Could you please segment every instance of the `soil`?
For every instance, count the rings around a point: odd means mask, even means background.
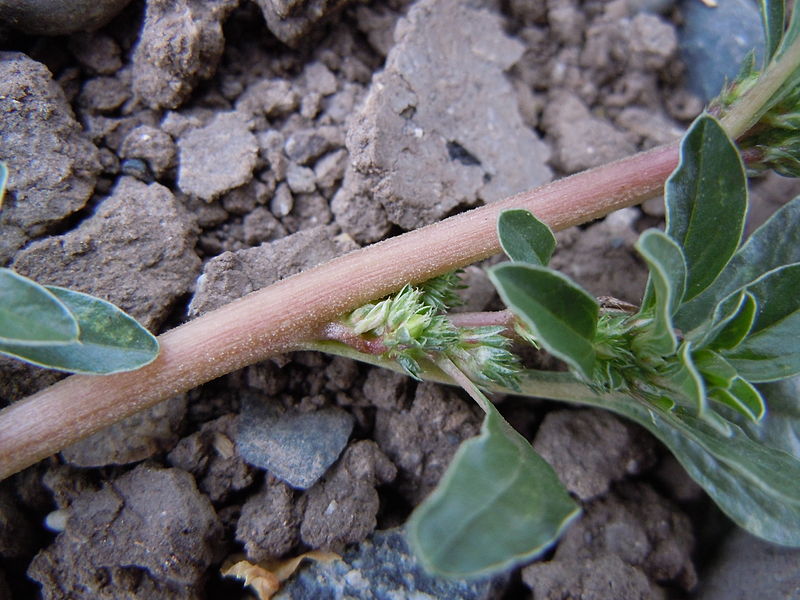
[[[9,192],[0,217],[0,263],[44,283],[74,288],[112,301],[157,333],[336,255],[574,172],[677,138],[703,104],[684,88],[676,31],[681,14],[669,4],[627,1],[395,0],[368,3],[319,0],[134,0],[100,30],[47,37],[0,29],[0,108],[4,117],[0,157],[10,168]],[[223,560],[240,553],[253,562],[293,556],[312,548],[354,553],[373,544],[397,550],[391,531],[435,485],[461,441],[478,433],[480,413],[461,393],[338,358],[303,352],[250,366],[121,422],[0,483],[0,598],[249,598],[240,582],[220,576]],[[434,586],[426,597],[616,600],[690,597],[725,520],[664,449],[645,432],[606,413],[499,397],[498,407],[553,465],[585,513],[548,556],[488,585],[466,585],[457,592]],[[637,302],[646,272],[632,249],[638,233],[663,221],[663,205],[657,200],[561,234],[553,264],[595,293]],[[59,375],[0,358],[0,407],[58,380]],[[791,195],[784,180],[768,179],[754,188],[754,220],[762,219]],[[470,267],[468,310],[482,310],[498,303],[482,270]],[[410,586],[362,597],[419,598]]]

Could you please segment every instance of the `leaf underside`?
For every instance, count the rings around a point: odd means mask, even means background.
[[[406,526],[409,543],[426,569],[437,574],[458,578],[479,576],[501,571],[533,558],[548,548],[581,511],[561,484],[551,466],[535,452],[528,441],[510,427],[492,405],[488,404],[488,410],[480,435],[463,443],[457,452],[437,488],[413,513]]]

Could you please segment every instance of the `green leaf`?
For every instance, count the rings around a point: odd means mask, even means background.
[[[532,372],[521,384],[525,393],[534,397],[558,399],[607,409],[631,419],[650,431],[670,449],[692,478],[699,483],[729,517],[740,526],[754,535],[775,543],[791,546],[800,546],[800,455],[800,409],[796,400],[800,391],[799,386],[778,388],[778,392],[786,389],[779,410],[786,411],[774,422],[772,404],[778,395],[774,386],[764,388],[771,411],[759,424],[751,423],[744,428],[732,423],[724,430],[677,408],[674,412],[664,412],[624,394],[596,394],[564,373]],[[782,415],[791,413],[792,421],[788,422]]]
[[[0,352],[11,355],[36,365],[74,373],[93,374],[107,374],[137,369],[153,361],[158,354],[159,346],[156,338],[129,316],[109,302],[81,293],[49,285],[47,289],[65,305],[78,321],[80,331],[79,340],[71,343],[36,346],[14,343],[0,343]]]
[[[648,296],[654,300],[645,299],[643,306],[653,306],[654,318],[652,325],[634,340],[635,350],[640,353],[645,350],[658,356],[667,356],[675,352],[677,345],[677,338],[673,327],[672,316],[676,311],[684,295],[686,279],[686,266],[681,248],[670,238],[660,231],[652,229],[644,232],[637,242],[636,247],[647,263],[650,271],[648,286]]]
[[[751,329],[747,337],[732,350],[725,352],[725,356],[737,370],[742,377],[752,382],[762,382],[778,380],[800,373],[800,263],[777,268],[767,273],[746,289],[755,299],[758,309]]]
[[[527,210],[514,209],[502,211],[499,216],[497,227],[498,236],[502,249],[512,261],[523,262],[535,265],[547,266],[556,246],[556,240],[550,228]]]
[[[759,5],[765,36],[765,51],[764,64],[767,64],[778,49],[784,34],[785,18],[785,4],[784,0],[759,0]]]
[[[735,310],[730,317],[720,321],[709,344],[713,348],[719,350],[733,349],[743,341],[751,330],[754,322],[757,310],[757,303],[754,296],[748,292],[740,294],[738,303]],[[735,300],[733,296],[728,297]]]
[[[714,388],[709,391],[709,397],[719,402],[728,406],[748,418],[754,421],[760,420],[764,415],[766,411],[765,401],[757,389],[747,381],[739,377],[735,377],[730,383],[728,387],[724,388]]]
[[[687,332],[701,326],[718,304],[732,294],[744,288],[767,272],[782,266],[800,262],[800,195],[775,212],[770,218],[749,237],[747,241],[733,257],[723,272],[710,288],[689,302],[682,305],[676,319],[677,326]]]
[[[524,322],[547,351],[566,362],[590,380],[596,356],[593,342],[596,331],[599,308],[593,297],[565,276],[545,267],[519,263],[504,263],[489,269],[489,276],[506,305]]]
[[[759,385],[759,390],[769,408],[767,417],[758,422],[744,421],[740,424],[750,437],[773,449],[784,451],[800,460],[800,401],[800,378],[795,377],[783,381]]]
[[[738,376],[736,369],[721,356],[715,352],[705,349],[694,352],[692,356],[694,364],[705,380],[709,385],[727,389]]]
[[[55,295],[39,284],[9,269],[0,268],[0,343],[15,343],[35,345],[73,342],[78,339],[79,331],[78,322],[66,306],[61,303]]]
[[[665,201],[667,209],[667,234],[681,246],[686,261],[687,277],[684,302],[691,300],[712,284],[736,251],[741,239],[747,207],[747,188],[744,168],[737,149],[718,122],[708,115],[701,115],[692,125],[682,141],[679,166],[666,182]]]
[[[705,416],[707,412],[706,390],[703,378],[693,361],[691,347],[691,343],[685,342],[680,349],[678,356],[678,368],[669,378],[675,389],[694,411],[698,416]]]
[[[426,569],[433,573],[456,578],[471,577],[496,573],[533,558],[548,548],[580,512],[550,466],[533,449],[530,444],[507,423],[489,402],[480,435],[462,444],[436,489],[413,513],[406,526],[407,537],[415,554]]]

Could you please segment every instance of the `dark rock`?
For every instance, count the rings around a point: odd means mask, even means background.
[[[242,458],[238,453],[234,442],[237,419],[236,415],[229,414],[204,424],[199,431],[182,439],[168,455],[167,460],[172,466],[190,472],[196,479],[199,489],[215,503],[223,502],[232,494],[247,488],[254,482],[254,470]]]
[[[20,30],[33,35],[64,35],[80,31],[91,31],[99,28],[111,21],[131,0],[73,0],[66,2],[55,0],[0,0],[0,19]]]
[[[176,299],[187,292],[196,277],[200,262],[194,251],[196,235],[194,224],[190,216],[168,189],[158,184],[147,185],[129,177],[123,177],[110,197],[99,206],[93,216],[69,233],[34,243],[19,254],[14,264],[15,269],[43,284],[59,285],[101,297],[117,305],[151,329],[156,329],[170,311]]]
[[[605,411],[593,410],[557,410],[547,414],[536,435],[533,445],[537,452],[552,466],[567,489],[584,501],[608,492],[611,483],[630,475],[637,475],[653,465],[656,457],[654,440],[642,430],[618,419]]]
[[[82,440],[63,449],[61,454],[65,461],[77,466],[86,467],[96,467],[117,464],[126,464],[143,460],[163,451],[170,449],[177,442],[180,425],[186,412],[187,400],[186,395],[180,395],[145,410],[134,414]]]
[[[420,383],[411,408],[402,411],[379,409],[376,414],[374,438],[383,451],[399,468],[397,487],[412,504],[418,504],[437,484],[461,442],[480,433],[480,419],[476,411],[456,394],[431,383]]]
[[[123,597],[154,598],[194,598],[210,564],[220,558],[218,540],[222,534],[221,525],[208,499],[198,492],[191,475],[178,469],[158,469],[140,466],[94,492],[83,493],[73,500],[65,531],[58,536],[55,542],[36,556],[28,569],[28,575],[42,585],[44,599],[79,598],[114,599]]]
[[[0,265],[7,263],[18,249],[30,239],[44,233],[50,226],[83,207],[93,192],[97,175],[101,171],[97,148],[84,136],[60,87],[55,83],[46,67],[17,52],[0,52],[0,112],[3,116],[3,142],[0,146],[0,160],[7,164],[9,171],[6,196],[0,218]]]
[[[454,0],[424,0],[413,5],[406,18],[399,21],[395,32],[396,44],[389,53],[384,71],[374,77],[370,92],[348,130],[347,143],[355,176],[346,176],[342,189],[334,200],[333,211],[345,230],[356,236],[358,211],[348,211],[348,205],[361,197],[364,190],[382,205],[390,221],[405,229],[413,229],[440,219],[460,205],[496,200],[541,184],[551,177],[546,164],[550,151],[523,122],[516,104],[505,99],[513,96],[513,88],[503,73],[522,56],[523,45],[507,36],[497,15]],[[465,151],[474,160],[464,162]],[[464,149],[454,156],[452,148]]]
[[[235,252],[226,252],[208,262],[201,277],[197,283],[197,289],[190,305],[190,314],[198,315],[223,305],[260,288],[356,248],[352,241],[337,236],[339,229],[334,226],[322,226],[301,231],[267,244]]]
[[[286,231],[283,226],[268,209],[262,206],[258,206],[243,218],[244,239],[245,243],[252,246],[271,241],[286,235]]]
[[[176,146],[170,135],[155,127],[144,125],[132,129],[123,140],[119,153],[120,158],[137,158],[145,160],[156,178],[161,178],[167,170],[175,166],[177,153]]]
[[[114,75],[122,66],[121,49],[118,43],[111,37],[101,32],[75,34],[70,37],[68,47],[78,61],[89,73],[103,75]]]
[[[666,592],[650,581],[642,571],[626,563],[615,554],[591,559],[537,563],[523,569],[523,581],[534,592],[536,600],[561,600],[565,598],[579,598],[583,600],[665,600]]]
[[[183,193],[192,194],[209,201],[226,192],[243,185],[251,180],[258,156],[258,143],[240,114],[237,112],[217,113],[215,118],[205,127],[190,130],[178,139],[179,158],[178,185]]]
[[[146,14],[140,37],[133,55],[133,90],[137,97],[144,103],[154,109],[178,107],[188,96],[197,82],[213,75],[224,48],[224,39],[221,26],[227,16],[238,4],[240,0],[148,0],[146,4]]]
[[[318,483],[307,492],[307,501],[300,530],[301,540],[313,548],[331,549],[340,552],[346,544],[362,541],[375,529],[379,500],[375,486],[391,482],[396,476],[396,468],[372,440],[362,440],[351,445],[333,469]]]
[[[261,491],[249,497],[242,507],[240,516],[236,525],[236,540],[244,544],[248,559],[254,562],[279,558],[291,550],[299,540],[299,531],[304,504],[287,485],[269,477]]]
[[[270,30],[277,38],[287,44],[292,45],[297,42],[319,22],[348,3],[350,0],[255,0],[263,12],[264,17]]]
[[[78,100],[79,106],[84,110],[102,113],[108,113],[118,110],[131,96],[130,86],[119,77],[101,76],[87,80],[83,85]]]
[[[624,564],[637,569],[649,579],[652,586],[671,584],[689,591],[697,584],[697,577],[692,559],[694,537],[691,522],[674,504],[660,496],[647,484],[622,484],[611,494],[586,506],[583,516],[570,527],[560,542],[551,561],[532,565],[524,570],[534,574],[541,569],[554,568],[556,564],[563,563],[563,572],[572,574],[556,597],[576,595],[575,587],[586,574],[587,568],[592,566],[588,561],[616,555]],[[529,575],[529,581],[536,582],[536,575]],[[539,591],[534,583],[534,594],[538,596]],[[601,596],[597,598],[613,598],[608,596]]]
[[[275,404],[258,397],[246,397],[242,404],[242,414],[235,437],[239,453],[250,464],[267,470],[273,475],[295,488],[306,489],[312,486],[336,460],[346,445],[353,426],[353,417],[338,407],[325,408],[311,412],[288,411],[281,414]]]
[[[35,553],[39,536],[38,531],[24,514],[21,509],[8,486],[0,487],[0,559],[29,558]]]
[[[680,4],[684,16],[683,25],[679,33],[681,54],[687,68],[687,83],[691,90],[707,102],[718,94],[726,80],[733,80],[738,73],[742,60],[751,51],[755,49],[758,61],[764,52],[764,37],[757,5],[747,0],[727,0],[712,7],[690,0],[684,0]]]
[[[274,598],[278,600],[336,600],[342,598],[358,598],[362,600],[420,600],[425,599],[470,600],[488,600],[501,597],[506,578],[463,581],[434,577],[425,572],[408,549],[403,533],[399,530],[377,531],[367,539],[344,554],[341,560],[311,563],[301,568],[295,576],[289,580]]]
[[[792,600],[800,600],[800,550],[777,546],[756,538],[741,530],[737,529],[724,541],[718,555],[702,578],[699,591],[696,596],[699,600],[748,600],[756,598],[770,598]]]

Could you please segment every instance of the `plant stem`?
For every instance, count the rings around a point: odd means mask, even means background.
[[[420,282],[483,259],[500,251],[495,229],[498,215],[503,209],[526,208],[556,231],[580,224],[661,194],[663,183],[678,163],[678,143],[673,143],[528,191],[342,256],[329,262],[258,291],[189,322],[160,336],[161,352],[156,361],[137,371],[106,376],[74,375],[0,411],[0,480],[123,418],[222,375],[272,356],[307,346],[325,324],[370,301],[384,296],[411,282]]]
[[[762,75],[758,79],[757,83],[738,99],[729,112],[722,117],[721,124],[732,139],[737,139],[741,137],[752,127],[756,124],[770,106],[772,98],[789,79],[794,72],[800,69],[800,36],[781,54],[779,59],[770,63]]]

